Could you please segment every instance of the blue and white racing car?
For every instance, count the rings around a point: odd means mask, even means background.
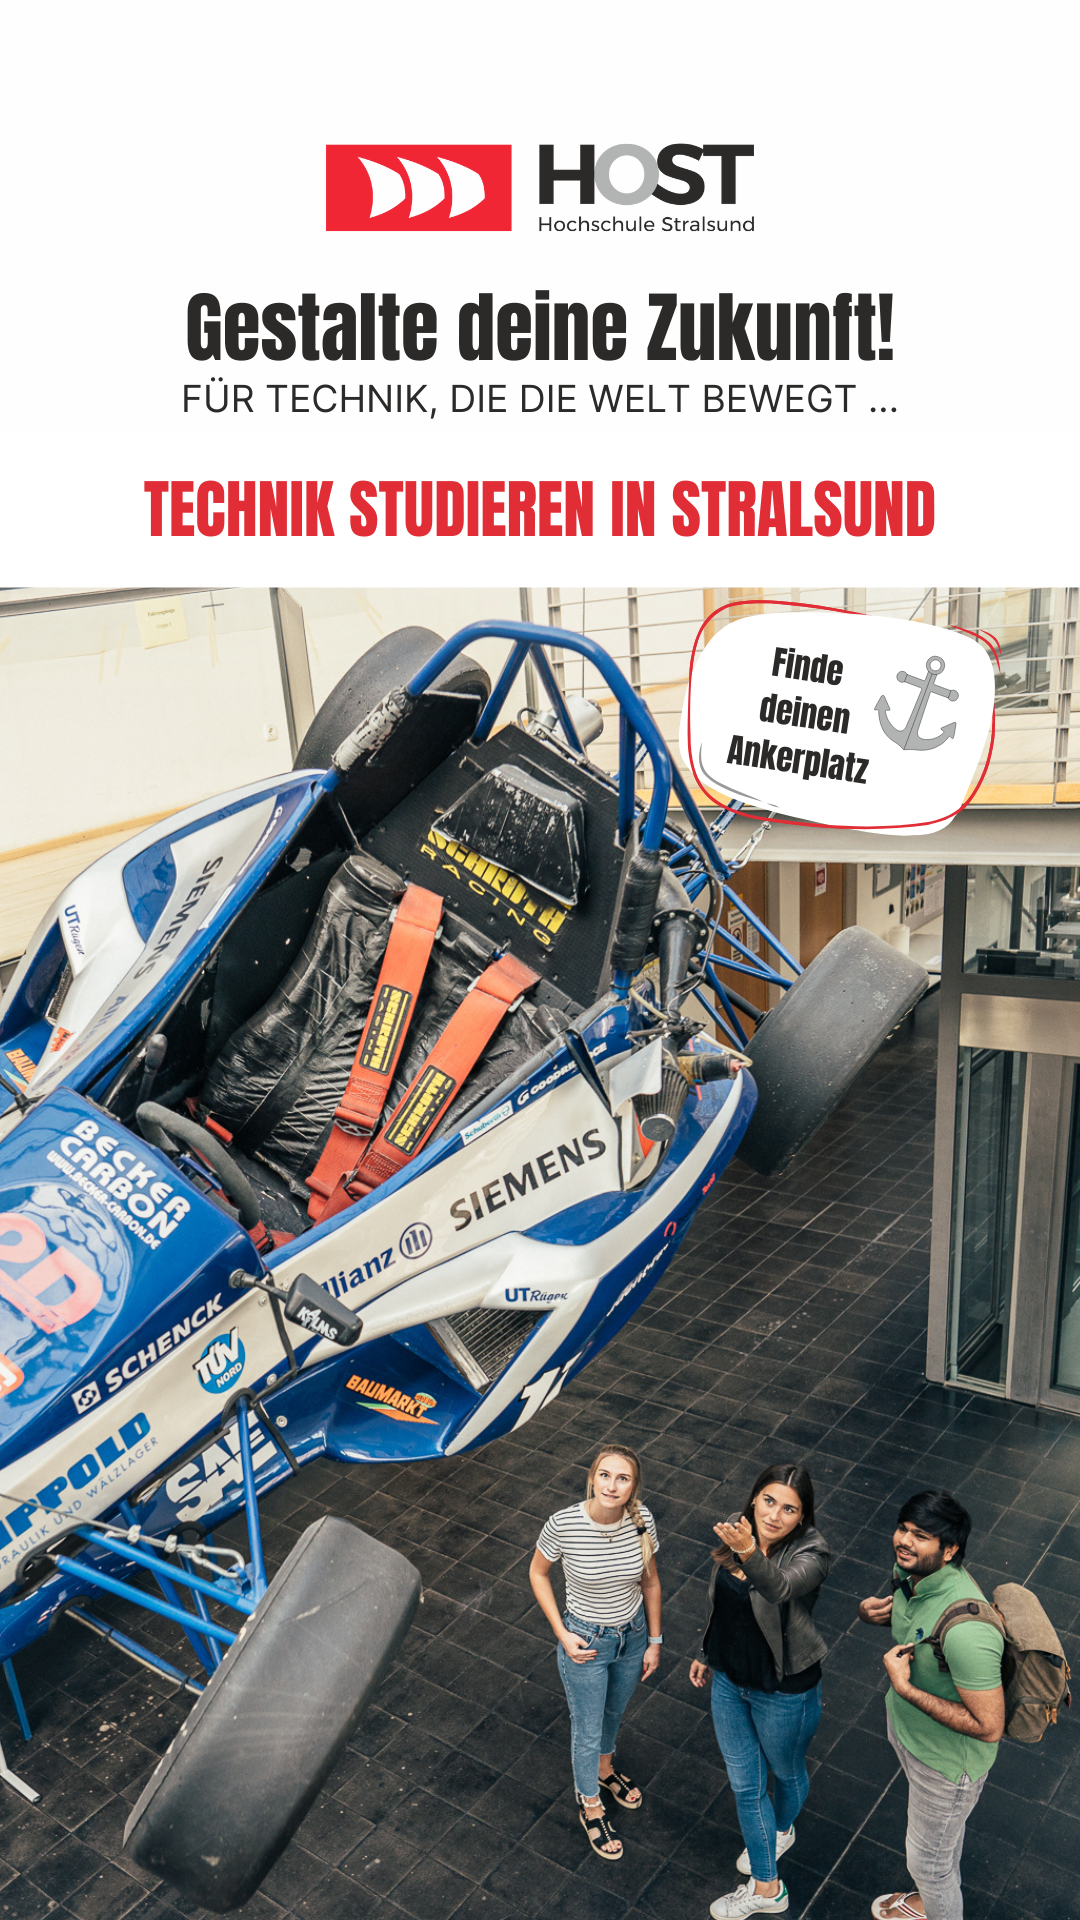
[[[927,984],[920,968],[858,929],[840,935],[804,974],[745,905],[759,952],[720,925],[735,864],[720,852],[731,810],[707,826],[641,699],[594,641],[559,630],[559,649],[586,655],[617,701],[620,757],[614,778],[589,761],[599,709],[565,697],[546,628],[482,622],[445,643],[416,627],[388,637],[356,663],[316,717],[292,772],[191,808],[112,851],[73,882],[44,919],[0,1008],[0,1654],[25,1729],[14,1658],[63,1611],[199,1697],[131,1817],[127,1843],[136,1858],[216,1911],[246,1899],[295,1829],[407,1627],[420,1587],[411,1565],[343,1520],[318,1521],[268,1583],[259,1539],[258,1496],[311,1458],[369,1462],[457,1454],[530,1420],[617,1332],[663,1274],[696,1210],[737,1148],[763,1173],[783,1167]],[[181,1627],[193,1656],[184,1670],[116,1623],[108,1599],[126,1600]],[[548,706],[495,728],[527,659]],[[494,687],[465,649],[480,636],[506,639],[506,664]],[[766,980],[781,997],[764,1020],[738,991],[740,974]],[[248,1554],[215,1543],[214,1528],[244,1508]],[[748,1069],[746,1015],[760,1020]]]

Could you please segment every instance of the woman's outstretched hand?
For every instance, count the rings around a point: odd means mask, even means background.
[[[642,1673],[642,1680],[647,1680],[657,1669],[660,1663],[660,1646],[647,1646],[643,1656]]]
[[[714,1533],[734,1552],[739,1555],[748,1555],[755,1549],[756,1541],[750,1522],[742,1515],[738,1520],[732,1523],[718,1522],[714,1527]]]

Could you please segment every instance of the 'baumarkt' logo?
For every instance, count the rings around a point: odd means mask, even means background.
[[[329,145],[326,149],[326,231],[410,231],[457,230],[509,231],[511,227],[511,149],[509,145]]]

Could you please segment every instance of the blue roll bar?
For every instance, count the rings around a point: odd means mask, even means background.
[[[634,737],[643,743],[652,763],[653,790],[640,840],[644,849],[659,851],[663,838],[674,773],[665,742],[646,704],[604,649],[586,635],[532,623],[488,620],[471,623],[445,642],[407,684],[407,692],[415,698],[428,689],[461,652],[480,639],[503,639],[512,643],[513,650],[483,710],[473,737],[479,741],[488,738],[526,654],[532,659],[570,748],[580,755],[584,753],[567,707],[544,647],[555,644],[588,660],[616,697],[625,726],[620,729],[620,822],[627,811],[626,794],[633,795]]]
[[[471,623],[445,642],[407,684],[407,692],[415,698],[427,690],[464,650],[480,639],[504,639],[511,649],[479,718],[473,737],[478,742],[489,738],[523,664],[530,659],[544,687],[571,751],[583,756],[581,743],[545,648],[554,645],[587,658],[615,696],[619,707],[619,837],[623,844],[631,830],[636,812],[635,774],[639,752],[643,749],[652,763],[653,788],[642,831],[641,846],[653,852],[665,845],[675,858],[687,852],[701,862],[701,872],[688,883],[691,898],[697,897],[709,873],[724,895],[756,930],[777,959],[798,978],[800,965],[763,922],[727,884],[733,870],[718,851],[715,836],[737,816],[739,807],[729,806],[711,830],[679,769],[673,764],[663,737],[645,702],[604,649],[585,634],[526,622],[485,620]],[[718,923],[715,929],[743,959],[713,954],[714,963],[755,975],[786,990],[793,982],[757,956]],[[691,830],[689,847],[666,824],[673,792]],[[725,997],[724,1004],[738,1031],[742,1027]],[[715,978],[710,983],[722,995],[722,986]]]

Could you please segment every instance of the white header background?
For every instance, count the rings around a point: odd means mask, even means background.
[[[4,23],[3,232],[6,289],[0,325],[4,445],[0,506],[7,579],[59,586],[220,577],[253,585],[285,571],[315,582],[509,583],[548,572],[585,577],[848,579],[871,585],[932,576],[1060,579],[1075,570],[1076,383],[1073,376],[1076,294],[1073,9],[958,5],[729,7],[408,5],[387,22],[357,5],[221,7],[220,0],[171,13],[130,5],[58,6]],[[513,233],[325,233],[324,172],[327,143],[442,143],[513,144]],[[358,301],[363,290],[434,303],[440,320],[436,358],[416,363],[192,363],[184,344],[187,300],[203,289],[228,302]],[[821,300],[893,292],[892,361],[648,363],[649,291],[676,291],[683,300]],[[670,488],[678,479],[802,479],[808,502],[818,479],[922,479],[936,488],[936,531],[927,539],[678,539],[671,530]],[[594,479],[599,512],[593,540],[355,538],[348,529],[348,488],[354,479]],[[717,162],[696,208],[579,206],[575,189],[557,188],[553,207],[538,206],[537,148],[554,142],[557,165],[576,165],[578,146],[677,142],[752,142],[734,208],[721,206]],[[150,539],[145,479],[333,478],[336,539]],[[556,300],[619,301],[629,310],[631,346],[617,363],[458,363],[456,310],[482,291],[528,304],[541,286]],[[426,382],[437,416],[271,416],[265,381]],[[703,382],[855,381],[849,415],[702,415]],[[577,383],[575,417],[452,415],[450,383],[505,382],[509,404],[523,381]],[[538,234],[538,216],[754,217],[753,234]],[[595,416],[588,384],[687,381],[683,415]],[[611,477],[656,480],[656,538],[610,539],[605,504]],[[263,402],[253,416],[182,414],[183,385],[215,375],[251,381]]]

